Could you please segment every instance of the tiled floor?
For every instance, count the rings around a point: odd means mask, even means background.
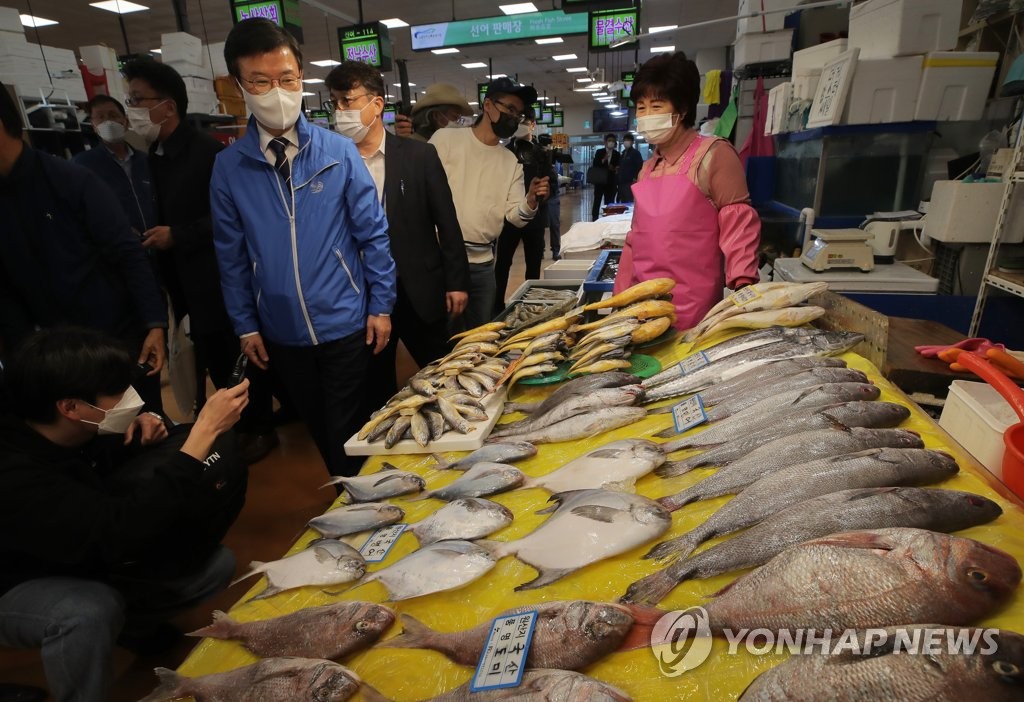
[[[302,531],[307,520],[323,512],[331,503],[333,491],[319,489],[327,477],[322,461],[301,424],[292,424],[280,430],[281,445],[264,460],[251,467],[246,505],[224,541],[236,555],[240,574],[251,560],[267,561],[280,557]],[[195,640],[186,638],[170,652],[160,656],[140,657],[117,648],[115,658],[115,693],[112,702],[127,702],[137,700],[155,688],[156,679],[151,670],[157,666],[176,668],[193,647]],[[0,682],[46,686],[38,651],[23,651],[0,648]],[[173,623],[186,633],[209,623],[211,610],[228,608],[252,586],[252,580],[231,587],[205,603],[178,616]],[[589,218],[591,190],[562,195],[562,231],[566,231],[573,222]],[[511,270],[508,291],[513,292],[524,280],[525,264],[520,246]],[[403,379],[415,371],[415,365],[403,350],[398,358]],[[165,406],[174,407],[173,400],[168,397]],[[546,266],[550,254],[546,244]]]

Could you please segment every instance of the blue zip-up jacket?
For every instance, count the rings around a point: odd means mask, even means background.
[[[366,328],[366,316],[390,313],[396,298],[396,266],[390,254],[387,224],[373,181],[353,142],[331,131],[311,125],[301,115],[296,126],[300,148],[291,163],[292,194],[262,152],[255,118],[250,118],[245,136],[217,155],[211,182],[211,209],[215,243],[225,303],[237,335],[260,332],[270,341],[285,346],[310,346],[337,340]]]
[[[157,225],[156,207],[148,161],[148,153],[132,149],[129,159],[131,174],[130,178],[111,150],[101,143],[92,148],[76,155],[72,160],[97,174],[113,191],[120,201],[122,208],[138,235]]]

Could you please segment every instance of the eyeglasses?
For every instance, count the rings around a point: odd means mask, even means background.
[[[516,118],[520,124],[524,122],[526,118],[524,114],[512,106],[499,100],[495,99],[491,101],[500,107],[499,109]]]
[[[141,103],[149,101],[158,101],[166,99],[166,98],[159,96],[147,96],[129,95],[125,100],[125,104],[129,107],[136,107],[141,105]]]
[[[272,88],[275,83],[281,88],[287,91],[295,92],[300,90],[302,86],[301,78],[290,76],[278,79],[258,78],[253,80],[243,79],[241,81],[250,87],[251,92],[257,95],[262,95],[268,93]]]
[[[333,101],[336,107],[342,109],[347,109],[352,103],[361,98],[369,96],[369,93],[365,92],[359,95],[335,98]]]

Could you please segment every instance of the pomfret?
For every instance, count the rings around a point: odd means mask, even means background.
[[[427,702],[623,702],[630,702],[631,698],[627,694],[612,686],[579,673],[570,671],[546,669],[525,670],[520,686],[515,688],[506,688],[477,692],[472,692],[470,682]]]
[[[537,617],[525,666],[531,668],[553,668],[565,670],[578,670],[598,661],[619,648],[635,622],[627,608],[621,605],[580,600],[550,602],[513,608],[500,613],[494,618],[513,617],[529,611],[537,611]],[[378,648],[420,648],[438,651],[457,664],[468,666],[476,665],[491,633],[491,619],[471,629],[453,632],[443,632],[434,630],[407,614],[401,614],[403,633],[378,645]]]
[[[307,525],[328,538],[339,538],[346,535],[375,529],[395,523],[404,518],[404,511],[398,507],[387,503],[374,502],[348,505],[333,509],[310,520]]]
[[[470,541],[487,536],[509,525],[513,520],[513,513],[504,506],[488,500],[474,497],[467,497],[453,500],[429,516],[411,526],[410,530],[415,534],[421,545],[425,545],[439,541],[456,539]]]
[[[440,470],[448,469],[452,470],[465,471],[473,467],[476,463],[485,462],[508,463],[533,457],[537,454],[537,447],[528,442],[511,440],[502,442],[487,444],[458,460],[450,463],[436,454],[432,456],[439,464],[434,467]]]
[[[329,660],[298,658],[268,658],[231,671],[190,678],[186,677],[166,668],[159,667],[154,670],[160,682],[155,691],[140,702],[160,702],[189,697],[202,702],[266,702],[270,700],[316,700],[320,702],[343,702],[353,696],[363,683],[353,671]]]
[[[875,449],[793,465],[768,474],[748,486],[692,531],[658,545],[645,557],[664,558],[672,555],[687,556],[700,544],[713,537],[731,533],[755,524],[785,508],[811,498],[846,489],[928,484],[941,481],[956,475],[959,469],[955,460],[945,453],[926,449],[884,449]]]
[[[425,493],[418,499],[434,498],[449,501],[465,497],[481,497],[506,491],[521,485],[525,479],[524,474],[513,466],[496,462],[482,461],[476,463],[460,477],[446,486]]]
[[[462,540],[446,540],[426,545],[390,565],[363,578],[358,585],[377,580],[388,590],[390,601],[398,601],[457,588],[477,579],[493,568],[496,561],[487,550],[471,542]]]
[[[336,660],[362,649],[372,646],[395,621],[396,616],[393,611],[379,604],[359,601],[342,601],[333,604],[305,608],[282,616],[258,621],[238,622],[220,610],[213,611],[213,623],[187,635],[239,641],[246,649],[263,658],[290,656]]]
[[[518,439],[536,444],[566,441],[593,437],[597,434],[634,423],[646,417],[646,410],[638,407],[625,406],[627,407],[608,407],[579,414],[531,432],[516,435]]]
[[[328,481],[324,486],[340,484],[349,495],[353,502],[375,502],[391,497],[399,496],[422,491],[425,487],[425,482],[422,477],[414,473],[399,470],[389,463],[384,463],[380,471],[367,475],[350,477],[342,476],[337,476]]]
[[[910,527],[935,531],[952,532],[990,522],[1003,513],[998,504],[984,497],[966,492],[929,488],[903,487],[885,487],[843,490],[803,501],[767,518],[743,532],[687,559],[677,560],[664,569],[633,583],[623,598],[624,602],[653,605],[664,599],[676,585],[690,578],[708,578],[732,571],[762,565],[788,547],[833,533],[869,528]]]
[[[608,443],[573,460],[545,475],[527,480],[528,487],[540,487],[553,493],[561,493],[584,489],[618,489],[632,491],[636,481],[665,462],[665,456],[656,443],[641,439],[626,439]]]
[[[365,560],[357,550],[342,542],[329,539],[314,541],[307,549],[275,561],[265,562],[253,561],[250,565],[250,571],[236,579],[232,584],[261,573],[267,577],[268,587],[252,599],[257,600],[267,598],[281,591],[309,585],[315,586],[336,585],[352,581],[362,577],[365,572]]]

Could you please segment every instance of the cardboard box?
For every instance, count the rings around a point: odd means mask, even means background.
[[[243,99],[242,91],[234,77],[226,76],[228,77],[218,77],[214,79],[214,89],[218,96],[222,98],[232,98]]]
[[[98,76],[108,70],[118,70],[118,65],[116,51],[110,47],[103,45],[91,45],[79,47],[79,54],[91,73]]]
[[[742,17],[751,13],[761,11],[786,8],[796,4],[786,0],[739,0],[737,15],[741,16],[737,23],[737,37],[747,34],[778,31],[783,29],[786,13],[778,12],[757,17]]]
[[[202,64],[203,45],[201,39],[185,32],[161,34],[161,57],[164,63],[180,61],[198,64]]]
[[[792,64],[792,76],[815,75],[820,76],[822,70],[827,63],[847,50],[847,39],[841,38],[794,52]]]
[[[734,47],[734,67],[739,68],[747,65],[783,61],[790,58],[791,53],[793,30],[783,30],[782,31],[754,34],[748,34],[737,38]]]
[[[925,56],[923,76],[917,101],[914,119],[944,121],[978,120],[982,118],[999,56],[997,52],[931,52]]]
[[[960,27],[962,0],[868,0],[852,7],[850,14],[849,48],[860,48],[860,59],[875,59],[955,49]]]
[[[244,99],[240,98],[220,97],[220,109],[221,113],[235,116],[241,118],[246,118],[248,114]]]
[[[21,10],[9,7],[0,7],[0,31],[20,34],[24,37],[24,28],[20,18]]]
[[[921,84],[922,68],[922,56],[909,56],[900,58],[858,60],[854,72],[849,94],[846,101],[843,124],[891,123],[912,121]]]

